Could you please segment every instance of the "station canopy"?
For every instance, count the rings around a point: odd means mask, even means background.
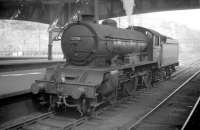
[[[100,19],[104,19],[113,17],[117,17],[126,15],[126,12],[124,8],[124,4],[123,1],[129,1],[127,0],[0,0],[0,19],[4,19],[32,21],[43,23],[51,24],[56,21],[58,25],[63,26],[66,22],[75,17],[77,16],[75,15],[81,11],[79,10],[86,10],[92,12],[93,12],[95,7],[94,5],[95,1],[97,1],[98,13],[98,18]],[[135,6],[132,11],[133,14],[146,13],[150,12],[165,11],[173,10],[188,9],[192,9],[199,8],[200,6],[200,0],[131,0],[134,1]]]

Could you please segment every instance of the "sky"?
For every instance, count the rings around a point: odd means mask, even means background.
[[[184,10],[170,11],[158,12],[148,13],[136,15],[132,15],[131,18],[131,24],[138,25],[140,25],[146,23],[148,20],[150,25],[152,21],[153,22],[156,23],[154,22],[167,21],[172,21],[176,23],[185,25],[190,28],[197,30],[200,30],[200,9],[195,9],[191,10]],[[126,16],[124,17],[118,18],[114,18],[119,22],[120,20],[120,27],[122,27],[123,28],[128,26],[128,17]]]

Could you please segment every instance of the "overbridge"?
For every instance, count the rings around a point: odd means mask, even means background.
[[[98,17],[99,19],[103,19],[113,17],[122,16],[126,15],[123,2],[127,2],[129,0],[0,0],[0,19],[12,19],[32,21],[51,24],[52,23],[56,20],[58,21],[58,25],[62,25],[66,23],[73,16],[79,11],[83,9],[87,9],[87,11],[91,11],[96,9],[96,13],[98,13]],[[132,9],[132,13],[135,14],[151,12],[162,11],[172,10],[187,9],[192,9],[199,8],[200,6],[200,0],[131,0],[135,3],[131,2],[136,6]]]

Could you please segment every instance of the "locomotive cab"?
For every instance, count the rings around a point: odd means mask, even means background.
[[[131,28],[129,29],[134,28],[134,30],[136,30],[141,32],[147,36],[150,42],[150,50],[149,54],[152,55],[149,57],[152,57],[152,60],[157,61],[158,67],[160,68],[164,67],[169,66],[175,70],[175,66],[179,65],[178,64],[178,54],[179,50],[178,41],[169,37],[162,35],[159,33],[153,30],[144,28],[143,27],[135,26],[133,27],[129,27]]]

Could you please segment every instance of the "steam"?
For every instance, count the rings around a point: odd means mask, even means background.
[[[131,16],[133,12],[133,10],[135,6],[135,0],[121,0],[123,4],[123,7],[125,11],[127,16],[128,16],[128,25],[131,25],[132,21],[131,20]]]

